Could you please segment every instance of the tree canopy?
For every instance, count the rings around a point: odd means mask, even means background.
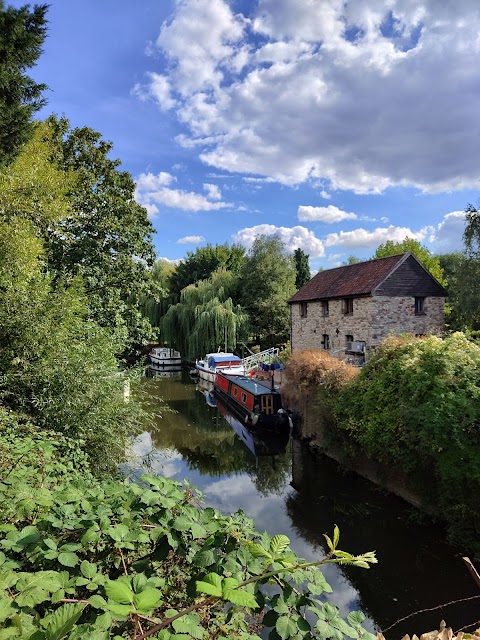
[[[248,255],[241,273],[241,302],[242,306],[249,316],[251,332],[260,339],[262,346],[266,348],[284,343],[289,339],[289,311],[287,300],[296,292],[295,285],[296,271],[294,262],[291,256],[287,255],[284,243],[276,236],[258,236],[255,241]]]
[[[297,289],[299,289],[310,280],[311,276],[308,258],[310,257],[303,252],[302,248],[297,248],[294,252],[294,256],[296,272],[295,285]]]
[[[139,306],[142,296],[154,292],[151,270],[155,256],[152,240],[153,229],[145,209],[134,200],[135,184],[130,174],[119,169],[120,161],[110,159],[112,144],[102,139],[100,134],[87,127],[70,130],[67,119],[49,118],[48,123],[55,129],[61,167],[76,177],[69,194],[72,211],[48,227],[47,238],[48,265],[51,270],[65,277],[81,276],[88,296],[91,317],[101,325],[123,333],[126,344],[132,346],[152,338],[151,326],[141,312]]]
[[[46,88],[45,84],[37,83],[24,72],[35,65],[42,51],[42,46],[46,36],[46,13],[49,5],[35,5],[31,11],[29,5],[16,9],[12,7],[5,8],[4,1],[0,0],[0,152],[0,166],[7,164],[19,153],[24,143],[31,137],[33,130],[32,115],[45,104],[42,94]]]
[[[234,244],[230,247],[227,243],[220,245],[214,245],[208,244],[204,247],[199,247],[193,252],[188,252],[186,258],[179,263],[170,278],[170,290],[173,295],[179,298],[181,290],[189,285],[208,278],[219,268],[223,268],[232,272],[238,274],[245,259],[245,248],[240,245]]]
[[[439,261],[438,256],[433,255],[427,247],[421,245],[419,241],[407,237],[401,242],[396,242],[389,240],[378,247],[373,257],[374,259],[386,257],[410,251],[414,254],[440,284],[445,285],[445,280],[442,268]]]

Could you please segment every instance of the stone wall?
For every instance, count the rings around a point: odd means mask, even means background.
[[[291,304],[291,342],[292,350],[311,348],[323,348],[323,335],[329,335],[329,347],[332,352],[341,353],[345,348],[347,336],[353,336],[353,341],[365,341],[367,349],[379,344],[386,336],[404,333],[419,335],[434,333],[442,333],[444,329],[444,298],[430,297],[425,299],[425,315],[415,315],[414,297],[396,297],[368,296],[353,299],[353,314],[343,314],[342,300],[329,300],[329,315],[324,317],[321,301],[307,302],[306,316],[301,317],[302,304]]]

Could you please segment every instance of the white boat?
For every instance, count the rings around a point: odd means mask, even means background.
[[[213,383],[217,372],[221,372],[228,375],[239,376],[245,375],[245,370],[242,359],[232,353],[223,352],[209,353],[202,359],[196,361],[195,369],[198,371],[198,375],[204,380]]]
[[[172,348],[168,347],[154,347],[149,354],[150,364],[153,368],[170,369],[181,369],[182,361],[180,353]]]

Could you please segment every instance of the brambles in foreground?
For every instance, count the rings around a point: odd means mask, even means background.
[[[326,538],[331,552],[319,562],[305,563],[290,550],[288,537],[256,533],[252,521],[241,512],[226,516],[213,509],[200,507],[197,491],[164,478],[145,476],[139,485],[124,481],[97,482],[84,476],[84,465],[78,455],[68,454],[68,441],[62,437],[43,439],[32,427],[18,426],[12,416],[8,439],[0,435],[0,498],[2,521],[0,536],[0,637],[36,640],[134,638],[258,639],[259,624],[271,627],[270,639],[333,637],[374,638],[360,626],[364,617],[356,612],[343,621],[336,608],[318,597],[331,590],[317,564],[334,563],[368,566],[375,561],[373,553],[355,557],[337,549],[339,533],[337,528],[332,539]],[[278,593],[263,592],[261,585],[275,583]],[[45,445],[46,455],[37,455]]]

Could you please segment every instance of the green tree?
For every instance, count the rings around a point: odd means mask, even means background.
[[[43,237],[44,229],[72,212],[67,195],[71,187],[70,174],[51,164],[52,142],[48,123],[37,126],[34,139],[26,144],[21,154],[9,165],[0,170],[0,405],[30,415],[39,426],[67,433],[82,442],[96,471],[100,473],[113,470],[124,455],[128,434],[135,429],[138,413],[135,405],[123,403],[123,378],[119,377],[115,353],[122,349],[122,344],[105,329],[88,319],[87,306],[80,279],[73,279],[67,287],[59,277],[52,287],[52,275],[47,271]]]
[[[159,259],[154,264],[151,270],[151,275],[155,288],[155,292],[142,297],[140,302],[142,313],[148,320],[153,328],[159,328],[161,319],[165,314],[170,306],[174,303],[174,298],[170,292],[170,279],[175,271],[175,264],[164,259]]]
[[[302,248],[297,248],[294,252],[294,256],[296,272],[295,287],[299,289],[310,280],[311,276],[308,258],[310,257],[303,252]]]
[[[231,247],[226,243],[222,245],[214,245],[209,244],[205,247],[199,247],[193,252],[188,252],[186,258],[179,263],[170,278],[170,288],[171,292],[178,300],[180,293],[185,287],[198,281],[208,279],[216,269],[223,268],[238,274],[245,260],[245,250],[243,246],[234,244]]]
[[[415,255],[431,274],[440,284],[445,285],[445,281],[442,269],[438,257],[432,254],[429,249],[421,245],[419,241],[407,237],[401,242],[396,242],[389,240],[378,247],[372,259],[387,257],[410,251]]]
[[[226,343],[227,349],[234,349],[236,345],[238,332],[245,323],[245,317],[240,307],[234,304],[230,295],[236,284],[236,278],[234,274],[224,269],[219,269],[213,273],[209,279],[201,280],[195,284],[189,285],[182,290],[180,302],[170,307],[166,314],[162,319],[160,327],[160,335],[163,340],[180,350],[183,356],[192,358],[215,350]]]
[[[50,118],[49,122],[56,130],[62,169],[75,173],[76,181],[69,195],[73,212],[49,227],[47,237],[48,267],[56,273],[69,278],[81,276],[88,296],[91,317],[102,326],[122,334],[129,349],[154,337],[148,319],[141,314],[140,302],[143,297],[155,291],[150,269],[155,257],[152,236],[153,229],[145,209],[134,201],[135,184],[130,174],[119,169],[120,161],[108,158],[113,145],[103,140],[100,134],[86,127],[69,131],[69,121]]]
[[[466,225],[463,237],[466,250],[468,255],[478,258],[480,258],[480,213],[473,205],[469,204],[465,212]]]
[[[252,334],[260,339],[262,346],[266,348],[284,343],[289,339],[289,310],[287,301],[295,292],[295,281],[296,273],[294,261],[286,252],[284,243],[276,236],[258,236],[253,244],[241,273],[241,305],[248,314]]]
[[[0,0],[0,166],[9,163],[19,152],[23,144],[31,137],[33,130],[32,115],[45,104],[42,94],[47,85],[36,83],[24,72],[35,65],[42,51],[42,46],[46,36],[46,14],[48,5],[35,5],[31,12],[28,5],[17,9],[11,7],[5,8],[4,2]]]

